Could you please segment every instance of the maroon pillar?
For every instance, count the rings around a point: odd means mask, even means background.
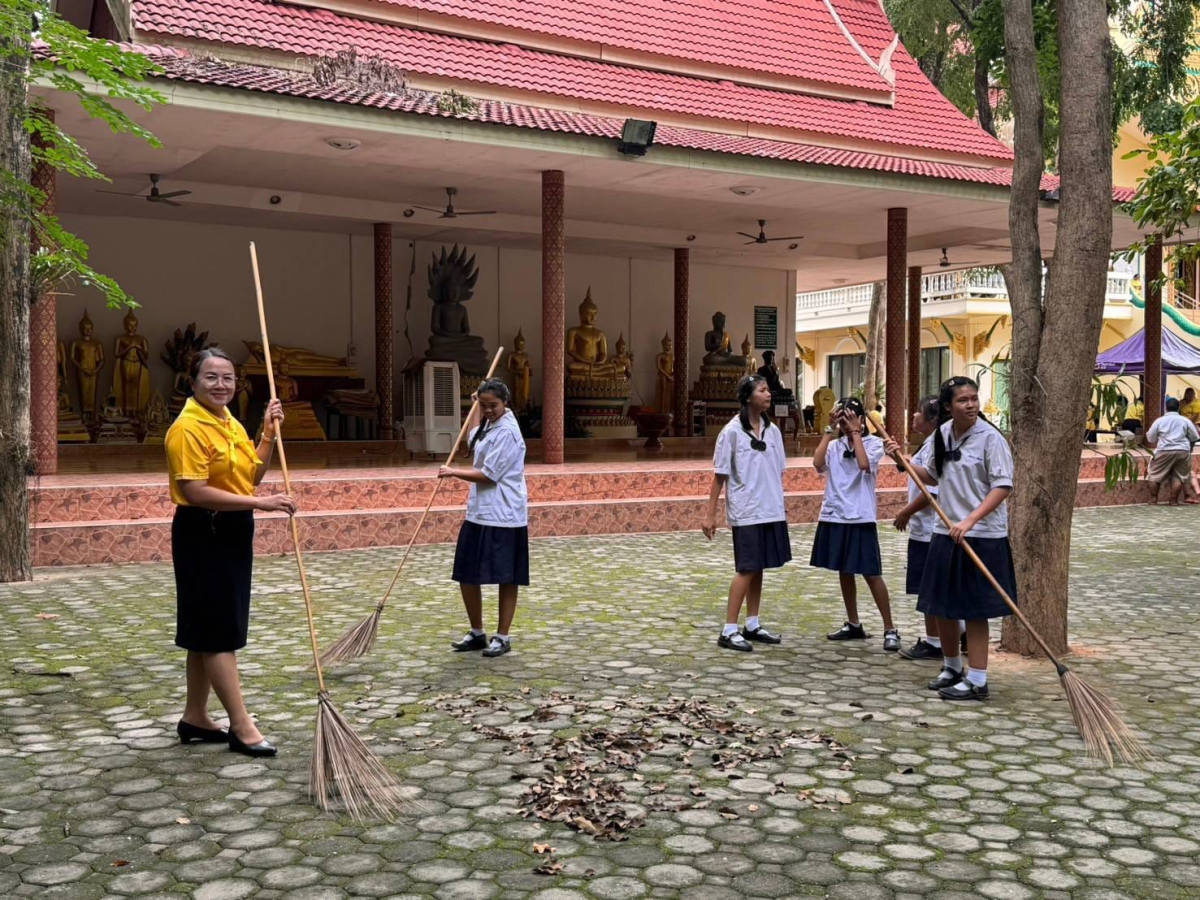
[[[909,413],[908,424],[919,405],[921,389],[920,371],[921,351],[922,269],[918,266],[908,267],[907,320],[907,397]]]
[[[885,404],[887,430],[900,441],[906,433],[905,344],[906,281],[907,259],[907,208],[889,208],[887,214],[887,294]]]
[[[393,425],[395,418],[394,377],[392,227],[390,223],[375,223],[374,228],[374,277],[376,389],[379,395],[380,409],[379,438],[384,441],[393,439]]]
[[[562,170],[548,170],[542,172],[542,351],[543,395],[542,438],[544,463],[562,464],[564,456],[564,388],[565,296],[564,204],[565,182]]]
[[[1164,389],[1162,373],[1162,288],[1155,283],[1162,274],[1163,256],[1161,235],[1156,235],[1148,245],[1145,256],[1145,316],[1144,335],[1145,357],[1144,384],[1144,411],[1143,428],[1147,430],[1154,421],[1162,415]]]
[[[676,248],[674,253],[674,432],[676,436],[686,437],[690,435],[691,426],[688,388],[689,382],[689,298],[690,254],[688,248]]]
[[[30,347],[31,439],[36,471],[40,476],[57,472],[57,434],[58,430],[56,294],[51,290],[37,296],[30,309]],[[55,168],[46,164],[35,164],[32,174],[32,185],[44,194],[41,210],[46,215],[54,215],[56,210],[56,189]],[[31,251],[37,252],[37,240],[31,242]]]

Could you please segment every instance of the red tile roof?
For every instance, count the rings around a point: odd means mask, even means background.
[[[891,93],[891,86],[847,39],[823,0],[639,0],[635,3],[622,0],[381,0],[382,4],[614,48],[834,84]]]
[[[643,110],[649,118],[656,112],[706,118],[714,129],[738,132],[776,128],[798,133],[798,140],[856,142],[860,149],[899,155],[935,152],[971,163],[983,160],[1008,161],[1012,152],[969,120],[933,88],[901,46],[892,59],[897,79],[895,106],[889,107],[858,101],[843,101],[624,66],[351,18],[323,10],[305,9],[255,0],[133,0],[135,30],[167,40],[174,37],[310,56],[329,54],[353,46],[365,54],[381,57],[412,74],[461,82],[468,93],[472,84],[529,94],[531,105],[580,102]],[[894,35],[876,0],[837,0],[846,24],[876,57],[886,49]]]
[[[373,108],[407,114],[452,117],[438,108],[437,94],[412,90],[403,95],[371,93],[349,84],[322,86],[305,74],[274,68],[197,57],[184,50],[153,45],[131,47],[152,57],[163,69],[161,76],[171,80]],[[726,135],[690,128],[661,126],[656,133],[656,145],[699,151],[787,161],[801,164],[896,173],[915,177],[1001,186],[1010,185],[1012,170],[1006,167],[980,167],[942,164],[880,154],[825,148],[801,143]],[[484,100],[476,112],[459,117],[468,121],[618,140],[624,119]],[[1121,203],[1132,198],[1132,188],[1115,188],[1113,199]],[[1046,190],[1058,187],[1058,176],[1046,175],[1041,186]]]

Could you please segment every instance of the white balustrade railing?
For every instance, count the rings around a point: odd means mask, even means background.
[[[1007,291],[1003,276],[998,270],[990,268],[933,273],[922,277],[922,303],[933,303],[957,299],[1007,299]],[[869,309],[873,285],[868,283],[797,294],[797,318],[815,314],[835,312],[841,313],[858,312]],[[1108,272],[1105,300],[1110,304],[1128,303],[1133,275],[1129,273]]]

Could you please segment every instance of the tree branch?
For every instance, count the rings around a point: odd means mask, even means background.
[[[951,4],[962,19],[967,30],[972,30],[974,27],[974,22],[970,14],[961,3],[960,0],[950,0]]]

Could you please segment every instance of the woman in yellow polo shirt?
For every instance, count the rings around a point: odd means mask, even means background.
[[[182,742],[227,742],[231,750],[253,756],[273,756],[277,749],[262,736],[246,709],[241,693],[236,653],[246,645],[249,616],[255,510],[295,513],[295,502],[281,493],[255,497],[255,489],[268,467],[283,416],[281,404],[273,399],[266,408],[262,440],[255,446],[242,425],[226,409],[235,394],[237,377],[233,362],[222,350],[211,348],[196,353],[189,368],[193,394],[164,438],[170,475],[170,494],[177,507],[172,526],[172,552],[177,590],[177,646],[187,650],[187,701],[177,732]],[[209,690],[215,690],[230,719],[228,732],[208,716]]]

